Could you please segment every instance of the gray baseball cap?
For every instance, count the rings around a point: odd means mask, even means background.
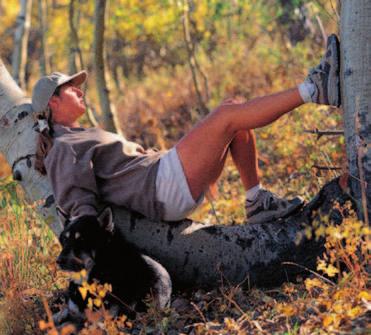
[[[54,72],[51,74],[43,77],[38,80],[33,89],[32,96],[32,108],[34,112],[38,113],[44,111],[47,107],[49,100],[52,96],[57,87],[69,82],[71,82],[73,86],[79,87],[83,83],[84,83],[87,77],[87,71],[81,71],[77,73],[70,76],[59,72]]]

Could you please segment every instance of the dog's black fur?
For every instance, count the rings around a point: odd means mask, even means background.
[[[143,300],[148,294],[152,294],[158,307],[163,308],[169,304],[171,292],[171,282],[169,274],[160,264],[149,257],[140,253],[135,246],[127,242],[121,234],[113,230],[112,211],[107,207],[98,217],[92,216],[83,216],[67,224],[60,236],[60,240],[63,249],[57,261],[62,270],[77,271],[87,270],[89,284],[95,280],[102,284],[111,283],[113,292],[104,298],[105,305],[114,314],[125,314],[130,317],[134,317],[135,311],[142,311],[146,309]],[[84,300],[79,292],[77,283],[71,282],[69,288],[69,317],[73,314],[80,314],[77,318],[82,318],[89,296]]]

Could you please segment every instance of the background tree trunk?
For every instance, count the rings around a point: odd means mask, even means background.
[[[40,72],[41,76],[45,76],[49,71],[48,60],[47,45],[46,41],[47,23],[47,5],[45,1],[46,0],[38,0],[38,13],[39,23],[41,48],[40,53]]]
[[[208,101],[208,83],[206,75],[203,72],[198,64],[195,54],[195,47],[193,42],[192,42],[190,30],[190,6],[191,8],[190,0],[183,0],[183,13],[182,20],[184,41],[185,43],[188,55],[188,62],[190,67],[195,90],[199,108],[199,112],[200,116],[205,116],[210,112],[205,102],[200,88],[198,76],[200,75],[203,79],[206,98]]]
[[[18,84],[23,88],[25,88],[25,77],[27,58],[27,49],[28,39],[31,22],[31,18],[32,0],[21,0],[20,3],[21,7],[16,23],[16,28],[14,38],[14,50],[12,60],[13,76]]]
[[[356,200],[359,214],[370,222],[371,218],[371,118],[371,16],[371,2],[368,0],[343,0],[341,4],[341,37],[342,91],[346,145],[350,177],[350,185],[352,194]],[[364,213],[369,213],[365,217]]]
[[[78,41],[77,32],[75,26],[76,19],[75,12],[75,5],[74,7],[75,0],[70,0],[69,7],[69,11],[68,15],[69,19],[69,50],[68,54],[69,72],[71,74],[78,72],[76,62],[78,47],[77,43]]]
[[[105,19],[105,14],[106,0],[95,0],[95,22],[94,45],[94,65],[96,77],[96,82],[100,105],[103,118],[104,128],[109,131],[121,133],[118,120],[116,113],[115,108],[111,103],[109,97],[109,91],[107,87],[104,58],[104,41]]]
[[[78,32],[76,27],[78,20],[78,16],[75,11],[75,0],[70,0],[69,7],[69,41],[70,39],[69,48],[70,49],[69,56],[69,74],[72,74],[84,69],[85,69],[82,53],[80,46]],[[85,82],[82,87],[84,94],[83,98],[87,108],[86,110],[87,116],[91,126],[95,127],[99,124],[93,109],[91,107],[87,100],[87,82]],[[79,62],[79,66],[77,66],[77,59]]]

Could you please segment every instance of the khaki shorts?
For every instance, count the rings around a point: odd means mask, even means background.
[[[204,194],[202,194],[196,202],[192,196],[184,173],[183,168],[176,150],[175,147],[171,149],[161,157],[156,179],[156,194],[157,200],[163,203],[165,213],[163,219],[166,221],[177,221],[185,218],[195,210],[202,202],[204,198]]]

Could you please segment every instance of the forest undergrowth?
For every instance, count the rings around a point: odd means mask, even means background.
[[[87,324],[81,334],[298,334],[365,334],[370,320],[371,304],[367,268],[369,262],[370,230],[356,216],[350,207],[339,209],[344,215],[343,223],[336,227],[325,217],[306,230],[307,238],[326,238],[326,251],[318,261],[317,269],[309,274],[309,278],[297,278],[297,283],[287,283],[274,289],[259,289],[246,285],[232,286],[225,282],[218,288],[210,291],[199,289],[174,293],[170,308],[159,312],[148,299],[149,312],[141,315],[135,320],[128,320],[124,317],[113,321],[101,306],[101,297],[109,290],[109,286],[84,286],[83,292],[88,291],[97,296],[90,304]],[[3,162],[1,166],[0,233],[0,334],[32,334],[67,335],[73,330],[68,327],[56,330],[49,316],[63,304],[62,291],[67,287],[68,277],[57,269],[55,260],[61,248],[54,235],[36,213],[34,205],[26,204],[22,190],[9,178],[9,171]],[[340,136],[323,138],[309,132],[317,129],[342,129],[340,110],[307,104],[268,127],[257,130],[257,142],[260,154],[259,162],[263,185],[283,196],[302,195],[308,202],[327,181],[343,173],[344,157],[344,139]],[[124,95],[117,94],[116,100],[123,128],[127,137],[146,146],[155,146],[162,149],[171,147],[198,119],[189,71],[184,65],[170,70],[155,71],[147,74],[144,81],[123,86]],[[246,99],[293,86],[302,80],[305,70],[317,60],[316,51],[301,45],[277,56],[262,42],[253,52],[240,45],[234,45],[217,53],[212,63],[203,58],[202,65],[208,76],[211,94],[209,106],[214,107],[223,99],[231,96]],[[218,185],[218,194],[214,199],[210,199],[192,216],[194,220],[216,224],[244,224],[244,194],[237,171],[228,159],[226,168]],[[340,167],[334,170],[328,167]]]

